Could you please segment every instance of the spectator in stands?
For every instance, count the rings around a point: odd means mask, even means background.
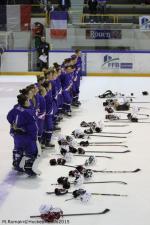
[[[98,0],[100,12],[102,14],[106,13],[105,12],[106,6],[106,2],[108,1],[105,0]]]
[[[150,4],[150,0],[143,0],[145,4]]]
[[[44,32],[44,28],[43,24],[42,24],[39,22],[35,22],[32,29],[33,35],[35,42],[35,48],[39,48],[41,41],[41,37],[42,37]]]
[[[90,13],[93,14],[97,12],[97,7],[98,3],[97,0],[88,0],[88,4]]]
[[[46,38],[45,37],[41,37],[41,42],[37,50],[38,52],[39,59],[40,65],[40,70],[44,69],[42,68],[47,68],[48,66],[48,58],[50,47],[49,43],[46,42]]]
[[[69,10],[70,6],[71,8],[71,1],[69,0],[58,0],[59,8],[63,11],[64,11],[67,10],[65,11]]]

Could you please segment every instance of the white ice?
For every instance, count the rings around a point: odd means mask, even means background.
[[[69,194],[64,196],[58,197],[54,195],[47,195],[46,191],[53,191],[56,186],[51,186],[52,183],[56,183],[58,177],[63,176],[67,176],[70,169],[66,167],[53,167],[49,165],[50,158],[56,158],[55,153],[58,153],[58,146],[53,150],[46,150],[43,154],[39,165],[42,175],[36,178],[29,178],[26,176],[19,176],[11,169],[12,158],[13,140],[9,133],[9,125],[6,119],[7,113],[16,102],[16,97],[18,90],[27,85],[36,81],[36,77],[19,77],[21,76],[5,77],[0,76],[0,81],[0,224],[11,223],[9,220],[18,221],[22,224],[26,222],[26,224],[39,224],[40,219],[30,221],[30,215],[39,215],[39,207],[43,204],[51,204],[62,209],[66,213],[74,213],[97,212],[102,211],[106,208],[110,209],[109,213],[105,215],[76,217],[66,217],[59,223],[68,224],[75,225],[80,224],[93,225],[150,225],[150,147],[150,124],[131,124],[127,127],[121,128],[104,128],[104,131],[125,132],[132,130],[134,132],[129,135],[125,143],[131,151],[131,153],[123,154],[102,154],[114,157],[111,160],[102,158],[97,159],[97,164],[92,168],[100,170],[102,169],[113,170],[133,170],[140,167],[141,172],[133,174],[109,174],[95,173],[92,179],[94,181],[118,180],[127,182],[129,185],[111,184],[92,184],[83,186],[88,192],[127,194],[128,197],[93,196],[89,203],[83,204],[78,200],[74,200],[66,202],[64,200],[71,197]],[[150,96],[142,96],[142,91],[147,90],[150,94],[150,78],[97,77],[85,77],[81,82],[81,88],[80,99],[83,105],[78,109],[73,109],[73,114],[72,118],[65,118],[60,124],[62,130],[61,134],[70,134],[75,129],[80,127],[80,121],[95,121],[104,120],[105,113],[100,99],[95,97],[101,93],[109,89],[127,94],[134,93],[135,98],[134,101],[150,101]],[[122,151],[127,149],[119,147],[89,147],[85,150],[106,150]],[[86,159],[82,157],[74,157],[72,165],[83,164]],[[92,138],[88,141],[118,141],[118,139],[110,138],[102,138]],[[150,109],[142,109],[141,113],[150,114]],[[136,104],[140,106],[150,108],[150,104]],[[72,185],[71,191],[75,189]]]

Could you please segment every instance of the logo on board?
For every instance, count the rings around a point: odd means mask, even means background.
[[[139,17],[139,26],[141,31],[150,31],[150,16],[143,16]]]
[[[133,67],[133,63],[125,62],[121,62],[121,61],[119,57],[113,57],[109,55],[105,55],[103,58],[103,62],[102,67],[104,69],[132,69]]]

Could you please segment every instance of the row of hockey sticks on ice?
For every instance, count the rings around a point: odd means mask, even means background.
[[[127,147],[125,148],[129,147],[126,145],[122,145],[123,142],[94,142],[82,141],[78,144],[81,144],[79,145],[84,147],[91,146],[114,146]]]
[[[61,186],[65,189],[70,189],[71,185],[78,186],[78,187],[83,185],[92,184],[114,184],[127,185],[127,183],[122,181],[92,181],[90,183],[89,179],[91,179],[93,175],[93,172],[89,169],[87,169],[83,174],[79,174],[81,173],[77,170],[70,170],[68,174],[70,178],[71,177],[75,179],[71,181],[68,180],[68,177],[59,177],[57,180],[58,183],[50,184],[53,185],[63,185]]]
[[[91,143],[87,141],[82,141],[79,143],[75,142],[77,141],[72,138],[74,137],[68,136],[63,136],[62,138],[62,136],[58,138],[58,142],[59,146],[61,146],[63,149],[63,146],[69,145],[69,147],[76,148],[78,146],[86,146],[84,147],[91,146],[116,146],[129,147],[125,145],[119,145],[123,143],[124,142],[91,142]]]
[[[120,151],[96,151],[92,150],[94,151],[90,150],[92,151],[85,151],[85,153],[101,153],[104,154],[102,153],[108,154],[106,153],[111,154],[122,154],[132,152],[130,150]],[[80,154],[76,154],[73,156],[83,156],[87,157],[90,155],[86,155],[82,154],[84,155]],[[101,157],[103,156],[99,156],[95,155],[95,157]]]
[[[117,112],[119,111],[114,111],[114,113],[121,114],[129,115],[128,114],[130,113],[124,112],[120,112],[122,111]],[[150,115],[148,114],[137,113],[137,115],[139,115],[149,117]],[[146,119],[145,117],[144,119]],[[142,118],[141,117],[141,119],[142,119]]]
[[[81,166],[79,166],[80,168],[80,172],[77,166],[76,169],[72,170],[71,169],[68,173],[69,177],[75,178],[75,180],[70,181],[69,182],[68,177],[59,177],[57,180],[58,183],[50,184],[53,185],[61,185],[64,187],[62,188],[68,189],[72,186],[70,185],[80,186],[84,184],[103,184],[105,183],[110,184],[114,183],[115,184],[121,184],[125,185],[128,183],[121,181],[97,181],[87,182],[87,180],[91,179],[93,176],[93,172],[105,172],[103,171],[97,171],[89,169],[85,169],[82,165],[82,172],[81,170]],[[139,169],[132,171],[106,171],[106,173],[110,172],[111,173],[135,173],[141,170]]]
[[[81,175],[79,171],[77,170],[70,170],[68,174],[69,176],[70,177],[75,178],[74,181],[70,181],[69,182],[68,177],[60,177],[57,179],[57,183],[50,184],[53,185],[62,185],[64,189],[68,189],[72,186],[71,185],[77,186],[93,184],[114,184],[127,185],[127,183],[122,181],[113,181],[115,180],[111,181],[87,181],[87,179],[91,178],[93,174],[92,173],[92,172],[87,170],[86,173],[85,173]]]
[[[52,205],[48,206],[49,205],[42,205],[40,208],[40,215],[30,216],[31,219],[35,218],[39,218],[46,222],[53,223],[53,222],[57,222],[58,221],[59,223],[59,219],[66,217],[83,216],[91,216],[102,215],[107,213],[111,210],[106,208],[106,209],[100,212],[96,212],[90,213],[92,212],[82,213],[76,213],[64,214],[62,210],[63,209],[53,207]]]
[[[110,99],[106,100],[104,103],[103,101],[103,106],[104,106],[106,111],[110,111],[108,112],[111,113],[114,111],[110,108],[112,108],[116,111],[129,111],[131,109],[133,114],[135,114],[135,111],[137,115],[139,110],[139,107],[136,106],[132,107],[131,108],[130,103],[133,103],[131,102],[129,103],[128,101],[124,101],[124,99],[122,102],[116,99],[112,100],[114,99]]]
[[[138,113],[138,110],[132,109],[129,113],[123,112],[121,111],[126,111],[130,109],[121,109],[121,108],[120,106],[120,110],[117,110],[115,107],[115,112],[112,108],[112,106],[107,106],[106,108],[105,106],[105,111],[106,111],[110,114],[116,113],[119,114],[119,113],[122,114],[126,114],[128,119],[129,119],[129,120],[133,118],[137,118],[141,120],[145,120],[149,119],[149,114],[142,114]],[[135,107],[133,108],[138,108],[139,110],[139,107]],[[146,116],[144,117],[138,117],[140,116]],[[119,120],[119,117],[117,114],[118,118]],[[132,122],[134,122],[133,120]]]
[[[148,104],[150,103],[150,101],[133,101],[133,99],[131,98],[128,99],[124,96],[123,96],[119,98],[110,98],[105,100],[107,101],[103,102],[103,106],[112,105],[113,106],[119,103],[120,105],[133,103],[138,104],[145,104],[143,103]]]
[[[106,119],[110,121],[104,121],[107,122],[111,122],[112,121],[119,122],[117,121],[122,122],[129,122],[133,123],[131,122],[136,123],[150,123],[150,121],[146,122],[148,121],[144,122],[146,121],[140,121],[138,120],[148,119],[150,118],[138,118],[135,116],[133,116],[130,114],[127,115],[128,118],[127,119],[123,119],[118,116],[118,115],[113,114],[109,114],[105,116],[105,120]]]
[[[65,152],[67,153],[59,154],[54,154],[57,156],[58,155],[59,156],[63,156],[64,158],[64,160],[65,158],[67,162],[68,162],[67,158],[80,157],[87,157],[91,158],[89,157],[101,158],[112,159],[112,157],[106,156],[101,156],[97,155],[91,156],[93,155],[78,154],[74,154],[70,152]]]
[[[81,129],[77,129],[72,132],[72,135],[76,138],[82,139],[86,138],[95,137],[102,137],[117,138],[128,138],[125,136],[116,136],[112,135],[114,136],[110,135],[95,135],[92,133],[101,133],[99,132],[93,132],[93,129],[89,128],[90,129],[84,130],[84,133]],[[108,133],[110,132],[104,132],[107,134],[122,134],[120,133],[112,133],[114,132]],[[128,132],[130,133],[126,133],[129,134],[133,131]]]
[[[83,149],[84,153],[83,151],[84,154],[74,154],[70,152],[68,152],[64,149],[61,149],[60,154],[56,154],[54,155],[58,156],[56,155],[61,156],[62,154],[64,161],[65,159],[64,164],[67,162],[71,163],[70,162],[72,161],[73,157],[88,157],[88,159],[86,159],[85,163],[85,167],[86,166],[90,164],[93,165],[95,161],[96,164],[96,158],[101,158],[112,159],[112,157],[108,156],[91,155],[85,155],[85,151]],[[105,152],[106,153],[128,153],[131,151],[129,150],[125,150],[127,151],[115,152],[111,151]],[[102,151],[102,152],[100,151],[88,151],[86,152],[94,153],[105,153]],[[53,159],[52,160],[52,164],[59,164],[59,162],[56,162],[59,160]]]
[[[116,119],[118,120],[114,119],[116,120],[112,119],[108,121],[107,120],[104,122],[111,122],[124,123],[130,123],[143,124],[149,124],[150,122],[150,121],[140,121],[136,118],[131,119],[133,120],[128,120]]]
[[[68,146],[62,146],[60,150],[61,155],[64,155],[69,152],[74,154],[83,155],[87,153],[127,153],[131,152],[130,150],[120,151],[103,151],[95,150],[97,151],[91,150],[86,150],[86,151],[82,148],[81,147],[77,148]]]
[[[122,97],[131,98],[135,98],[133,93],[130,94],[130,96],[125,96],[127,95],[118,92],[114,92],[114,93],[110,90],[105,91],[104,93],[97,96],[95,97],[104,98],[116,98],[116,97],[118,98]]]
[[[71,153],[66,153],[64,158],[59,158],[56,160],[55,158],[51,159],[50,160],[50,165],[54,166],[57,165],[65,165],[66,163],[70,163],[72,161],[73,157]],[[96,164],[96,157],[92,155],[88,157],[89,158],[85,160],[84,165],[85,166],[92,166]],[[112,158],[112,157],[102,156],[101,158],[113,159]]]
[[[54,158],[50,160],[50,165],[54,166],[57,165],[66,165],[64,164],[69,163],[71,162],[73,158],[73,154],[71,153],[66,153],[64,156],[64,158],[58,158],[57,160]],[[96,159],[96,158],[100,158],[101,157],[101,158],[112,159],[112,157],[102,156],[98,157],[96,157],[92,155],[90,156],[86,156],[89,158],[85,160],[84,165],[84,166],[88,166],[92,165],[91,166],[95,165],[97,160]],[[83,155],[78,155],[81,156]]]
[[[80,124],[81,127],[91,127],[91,125],[94,125],[94,127],[96,123],[97,124],[96,122],[88,122],[82,121]],[[114,125],[106,125],[102,122],[104,125],[104,127],[116,127],[114,128],[120,127],[118,128],[122,127],[126,127],[130,125],[123,125],[125,124],[121,125],[116,125],[118,124]]]
[[[108,156],[104,156],[94,155],[96,154],[92,155],[87,155],[84,153],[109,153],[107,154],[112,153],[121,153],[119,154],[125,153],[129,153],[130,151],[131,150],[121,151],[116,152],[118,151],[85,151],[84,149],[80,148],[77,149],[79,150],[75,149],[72,150],[74,151],[69,150],[69,151],[65,149],[61,149],[60,152],[60,153],[54,155],[58,156],[62,155],[66,163],[67,162],[71,162],[74,156],[77,157],[87,157],[89,158],[85,161],[91,161],[91,159],[102,158],[112,159],[112,157]],[[52,159],[54,165],[59,164],[56,161],[56,159]],[[79,153],[80,154],[75,154],[75,153]],[[77,150],[75,151],[73,150]]]
[[[60,196],[68,194],[70,194],[74,197],[73,198],[65,200],[66,201],[74,199],[78,199],[82,201],[83,202],[88,202],[93,194],[94,197],[94,195],[97,196],[106,196],[113,197],[111,196],[118,197],[127,197],[127,195],[122,194],[102,193],[95,193],[91,192],[93,193],[88,192],[84,189],[77,189],[72,192],[70,192],[66,189],[62,189],[54,188],[56,189],[52,192],[45,192],[50,195],[55,194],[56,196]]]
[[[114,93],[110,90],[105,91],[104,93],[97,96],[95,97],[104,98],[113,98],[117,97],[117,98],[121,97],[132,98],[136,98],[134,95],[134,93],[130,93],[130,95],[126,95],[119,92],[114,92]],[[147,91],[142,91],[142,95],[145,96],[149,95],[149,92]]]
[[[75,155],[73,156],[85,156],[85,157],[89,156],[84,154],[89,153],[118,153],[122,154],[123,153],[127,153],[131,152],[130,150],[120,151],[100,151],[96,150],[98,151],[90,150],[92,151],[88,150],[90,151],[86,150],[86,151],[82,148],[72,148],[74,149],[70,148],[72,149],[68,148],[67,149],[65,148],[66,149],[62,148],[60,150],[60,154],[64,156],[66,153],[71,153]],[[97,155],[96,157],[98,157]]]
[[[106,159],[112,159],[112,157],[109,156],[98,156],[98,155],[85,155],[85,152],[84,149],[81,148],[82,151],[82,153],[84,153],[84,154],[73,154],[72,152],[70,152],[64,149],[62,149],[60,151],[61,154],[55,154],[57,156],[57,155],[60,156],[61,155],[63,156],[63,158],[59,158],[57,160],[54,158],[50,160],[50,165],[64,165],[69,162],[70,163],[75,155],[75,157],[88,157],[88,159],[86,159],[84,164],[85,166],[89,166],[89,165],[95,165],[97,160],[96,160],[97,158],[106,158]],[[127,153],[130,152],[130,150],[125,151],[121,152],[121,153]],[[120,152],[115,152],[115,153],[120,153]],[[94,151],[94,153],[97,151]],[[114,153],[114,152],[111,152],[111,153]],[[91,150],[90,152],[92,152],[93,153]],[[106,152],[109,153],[109,152]],[[81,152],[81,151],[80,151]]]
[[[61,165],[65,167],[76,168],[74,169],[78,170],[82,175],[87,169],[83,167],[83,165],[74,166],[68,165],[65,164],[66,161],[65,160],[60,158],[60,162],[57,164],[53,164],[51,159],[50,161],[50,165]],[[95,172],[98,173],[96,172],[103,173],[136,173],[142,170],[138,168],[134,170],[126,170],[120,171],[106,170],[107,169],[101,170],[91,170],[91,172]]]
[[[96,122],[98,123],[94,122],[90,122],[88,123],[84,121],[83,120],[80,124],[81,127],[88,127],[90,128],[89,132],[90,130],[89,134],[97,133],[108,134],[129,134],[133,131],[125,132],[116,132],[118,133],[114,132],[103,132],[104,126],[105,126],[103,122],[101,121]],[[77,129],[72,132],[75,136],[75,133],[79,132],[78,130],[80,129]],[[87,135],[88,131],[87,133],[88,130],[84,130],[84,132],[82,130],[82,133],[86,133]]]
[[[107,107],[109,106],[105,107],[105,111],[109,112],[107,113],[112,113],[123,114],[127,115],[130,113],[128,112],[120,111],[116,111],[111,107]],[[146,114],[138,113],[139,109],[140,111],[139,107],[132,107],[130,112],[131,114],[136,112],[137,115],[149,117],[150,115],[148,114]]]

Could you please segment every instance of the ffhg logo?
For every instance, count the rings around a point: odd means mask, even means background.
[[[111,56],[107,55],[105,55],[104,58],[104,63],[102,65],[103,69],[105,67],[113,69],[118,69],[120,67],[119,58],[112,58]]]
[[[106,55],[105,54],[103,61],[105,62],[102,64],[102,68],[105,69],[131,69],[133,68],[133,64],[132,63],[124,62],[120,62],[120,59],[118,57],[114,58],[112,56]]]
[[[150,16],[141,16],[139,19],[139,21],[140,29],[146,31],[150,31]]]

